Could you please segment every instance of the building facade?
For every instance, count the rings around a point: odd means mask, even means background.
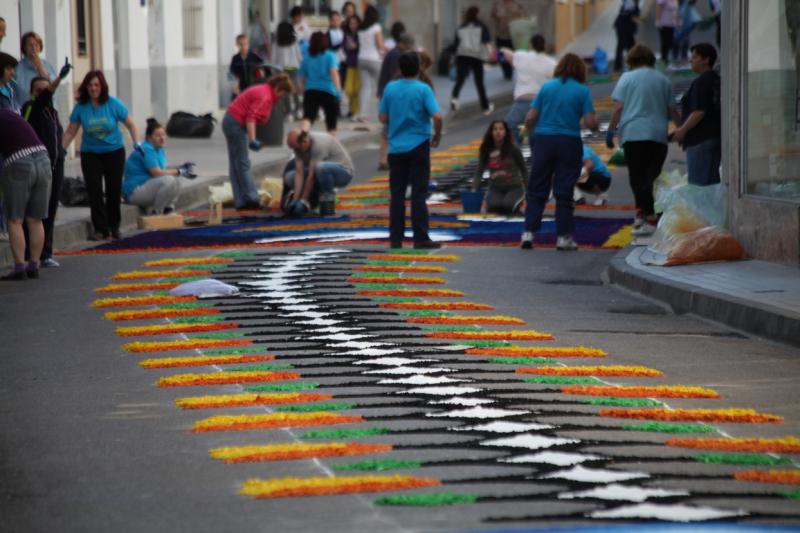
[[[800,266],[800,83],[800,0],[771,0],[756,2],[741,0],[726,0],[723,9],[722,55],[723,179],[729,185],[729,228],[754,258]]]
[[[178,110],[200,113],[214,112],[229,100],[231,82],[226,75],[230,59],[235,52],[235,36],[246,28],[245,2],[221,0],[0,0],[0,15],[7,20],[7,36],[0,49],[15,56],[20,57],[19,37],[27,31],[35,31],[42,36],[44,43],[43,56],[58,69],[67,56],[75,67],[71,75],[57,92],[57,104],[62,117],[68,116],[74,91],[88,71],[98,68],[104,72],[112,93],[126,103],[133,117],[141,124],[151,115],[165,122],[171,113]]]

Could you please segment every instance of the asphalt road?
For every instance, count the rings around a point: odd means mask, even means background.
[[[257,303],[264,311],[239,321],[262,335],[268,350],[321,383],[319,389],[359,406],[350,410],[394,431],[391,438],[371,437],[365,442],[391,442],[396,448],[386,457],[445,463],[412,470],[387,471],[447,481],[438,491],[466,492],[495,497],[474,504],[432,508],[376,506],[374,494],[253,500],[238,493],[245,479],[330,475],[332,464],[367,459],[363,457],[225,464],[209,457],[209,449],[225,445],[295,443],[307,429],[191,433],[193,423],[217,413],[177,409],[174,398],[205,394],[236,394],[241,386],[158,389],[153,383],[161,376],[214,369],[143,370],[137,363],[143,355],[124,352],[113,328],[124,324],[102,320],[103,310],[90,308],[95,288],[106,284],[115,273],[140,269],[146,259],[208,255],[212,252],[64,257],[61,268],[45,271],[39,281],[0,286],[0,532],[184,531],[189,532],[288,531],[453,531],[592,522],[585,516],[622,504],[597,498],[581,500],[558,498],[558,494],[594,485],[537,478],[540,466],[500,464],[493,460],[509,451],[475,444],[475,435],[447,431],[465,420],[427,416],[436,410],[415,397],[398,396],[361,370],[381,370],[381,365],[354,367],[358,359],[332,358],[321,345],[303,344],[310,331],[321,328],[289,317],[267,298],[225,300],[234,306]],[[441,252],[460,255],[444,275],[449,289],[464,290],[466,300],[491,304],[496,310],[483,313],[522,317],[531,329],[553,333],[557,346],[587,345],[604,349],[610,356],[598,363],[582,360],[573,364],[643,365],[665,372],[656,384],[701,386],[718,390],[721,400],[667,399],[670,407],[742,407],[785,417],[782,424],[723,424],[716,426],[733,437],[777,437],[800,434],[800,401],[797,394],[800,364],[796,349],[753,338],[691,316],[676,316],[662,306],[603,283],[603,273],[614,251],[582,249],[572,254],[540,249],[452,247]],[[692,493],[667,502],[750,512],[744,522],[795,522],[800,518],[795,501],[774,495],[790,486],[733,481],[730,476],[738,467],[699,464],[690,459],[693,452],[661,445],[667,434],[619,430],[624,421],[600,419],[584,407],[553,402],[552,386],[521,384],[512,367],[441,349],[451,343],[429,341],[399,318],[390,319],[348,289],[346,268],[364,262],[364,247],[348,247],[349,251],[308,267],[319,275],[298,280],[322,309],[395,345],[412,358],[436,359],[419,365],[442,367],[471,383],[498,406],[524,411],[521,421],[555,426],[555,436],[586,443],[579,451],[609,458],[596,467],[648,473],[649,480],[631,485],[686,490]],[[231,282],[255,277],[254,265],[274,271],[268,255],[303,252],[303,248],[275,250],[238,262],[226,275]],[[480,137],[487,121],[482,116],[447,130],[446,144],[456,144]],[[611,203],[631,203],[624,173],[615,175]],[[355,154],[359,175],[370,175],[377,160],[374,152]],[[251,406],[225,412],[263,414],[272,409]],[[608,378],[612,383],[641,384],[636,378]]]

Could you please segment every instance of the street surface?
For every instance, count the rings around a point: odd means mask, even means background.
[[[404,286],[411,289],[463,291],[463,297],[426,297],[419,301],[475,302],[492,306],[491,310],[452,310],[449,315],[518,317],[525,325],[482,325],[483,331],[534,331],[550,333],[556,340],[512,341],[520,347],[594,347],[606,357],[507,358],[466,353],[466,340],[432,338],[433,325],[407,322],[420,317],[384,307],[347,279],[367,275],[361,266],[391,266],[369,256],[388,252],[379,246],[333,246],[253,249],[213,273],[216,278],[239,286],[241,295],[208,301],[226,320],[184,324],[239,324],[239,328],[210,334],[216,340],[246,340],[251,353],[276,356],[249,371],[297,373],[275,381],[180,387],[156,387],[158,380],[179,374],[231,372],[231,365],[144,369],[138,363],[146,359],[210,355],[211,349],[152,352],[126,352],[123,343],[197,339],[209,333],[120,337],[114,328],[180,323],[175,318],[110,322],[103,314],[151,307],[91,308],[96,299],[147,293],[96,293],[117,273],[157,269],[143,263],[164,258],[205,258],[230,250],[69,256],[35,283],[5,284],[1,289],[0,428],[0,530],[9,532],[434,531],[492,530],[649,519],[684,520],[728,519],[748,523],[799,523],[796,475],[797,441],[762,441],[763,446],[783,444],[790,453],[739,455],[743,465],[724,464],[735,451],[665,445],[666,440],[734,437],[773,439],[800,435],[799,362],[797,349],[747,336],[691,316],[676,316],[660,305],[602,283],[604,270],[615,250],[583,249],[573,253],[511,247],[450,247],[391,265],[411,268],[400,277],[442,277],[445,284]],[[755,409],[768,423],[662,421],[662,426],[632,427],[657,421],[598,416],[600,409],[634,409],[633,398],[645,409]],[[175,399],[240,394],[245,392],[319,394],[305,403],[269,404],[181,410]],[[516,371],[561,365],[643,367],[664,373],[659,376],[563,376]],[[563,386],[674,387],[638,397],[564,393]],[[446,131],[447,147],[481,137],[488,121],[480,117]],[[795,484],[734,480],[735,472],[772,469],[795,472]],[[610,203],[631,204],[625,169],[614,172]],[[253,445],[274,447],[228,455],[251,460],[229,464],[208,454],[213,449]],[[354,153],[359,184],[375,174],[376,152]],[[377,476],[355,487],[328,483],[332,477]],[[687,398],[682,386],[698,387],[720,398]],[[249,481],[314,477],[314,483]],[[302,496],[326,488],[352,494]],[[277,424],[275,429],[245,429],[256,422]],[[415,272],[414,267],[446,267],[442,272]],[[219,415],[251,415],[251,419],[210,419]],[[449,262],[430,262],[425,258],[452,255]],[[671,151],[666,167],[681,153]],[[325,450],[307,445],[337,444]]]

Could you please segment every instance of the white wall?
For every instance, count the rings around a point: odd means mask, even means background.
[[[0,44],[0,51],[19,57],[19,40],[21,35],[19,21],[19,0],[0,0],[0,16],[6,20],[7,25],[6,36]]]
[[[142,6],[140,0],[115,0],[114,5],[115,27],[117,35],[115,35],[116,49],[115,58],[117,69],[118,96],[126,103],[132,116],[140,127],[144,126],[146,118],[152,116],[152,103],[150,81],[150,63],[148,51],[148,4]]]
[[[203,0],[203,50],[200,57],[184,58],[183,47],[183,37],[182,2],[177,0],[152,0],[149,16],[151,79],[153,110],[156,115],[167,118],[173,112],[180,110],[196,113],[205,113],[215,111],[219,108],[218,60],[217,15],[217,0]],[[231,1],[219,0],[230,6]]]
[[[235,52],[235,35],[244,31],[246,0],[203,0],[203,51],[200,57],[185,58],[183,52],[182,0],[147,0],[143,6],[140,0],[99,0],[100,35],[98,44],[101,50],[102,63],[112,94],[122,96],[140,126],[149,115],[165,121],[172,112],[182,110],[198,113],[214,112],[229,102],[226,74],[231,57]],[[7,22],[7,36],[0,45],[0,50],[19,58],[19,40],[21,33],[32,30],[42,35],[45,44],[44,57],[58,70],[66,57],[72,56],[71,0],[0,0],[0,14]],[[68,77],[57,94],[57,104],[63,119],[67,116],[72,105],[74,87]]]
[[[217,21],[217,65],[219,99],[218,103],[219,107],[226,107],[231,99],[233,81],[228,78],[228,74],[231,57],[236,53],[235,38],[238,34],[246,33],[243,23],[244,16],[242,5],[237,2],[228,2],[221,0],[217,3],[216,11]]]

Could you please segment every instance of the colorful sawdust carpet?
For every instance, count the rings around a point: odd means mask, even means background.
[[[337,243],[376,243],[388,239],[388,229],[385,216],[351,218],[347,215],[333,218],[308,218],[291,221],[291,227],[287,229],[287,220],[282,218],[264,219],[249,223],[145,232],[122,239],[102,244],[83,253],[98,253],[130,252],[141,250],[153,250],[214,247],[311,245]],[[435,240],[457,245],[517,245],[523,226],[522,219],[488,218],[460,219],[454,216],[431,216],[431,237]],[[575,217],[575,239],[581,246],[618,248],[625,245],[609,239],[629,224],[628,220],[619,218]],[[556,239],[555,224],[552,219],[545,219],[541,230],[536,237],[537,246],[553,246]],[[358,220],[357,227],[340,227],[343,223]]]

